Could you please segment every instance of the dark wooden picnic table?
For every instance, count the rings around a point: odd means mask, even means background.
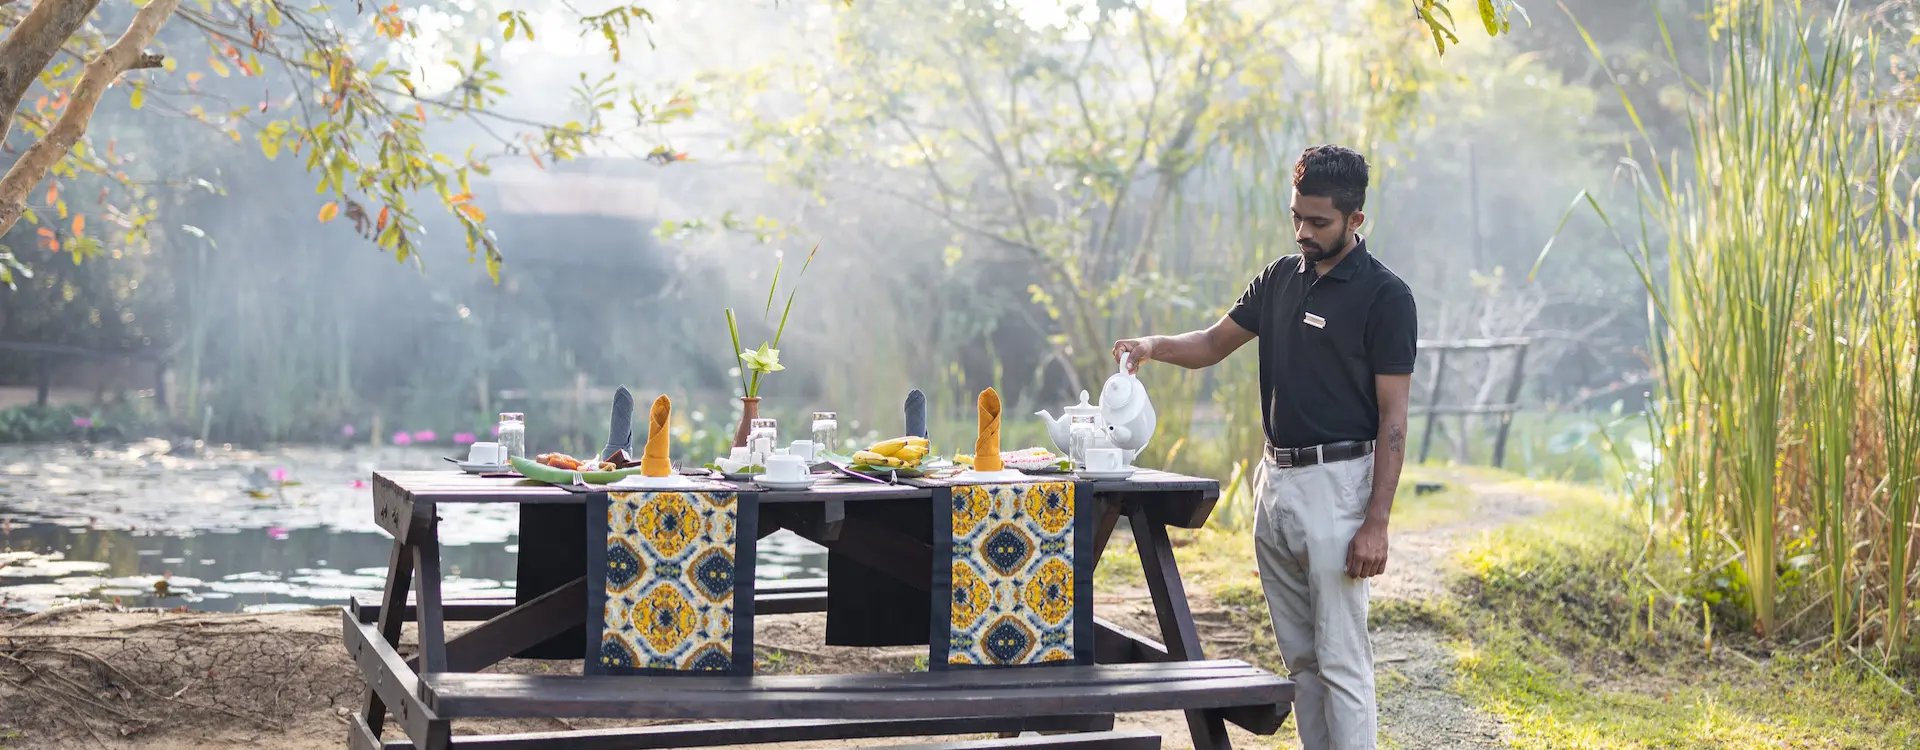
[[[1184,710],[1195,748],[1226,748],[1228,721],[1261,735],[1276,732],[1294,697],[1292,682],[1240,661],[1205,659],[1168,537],[1168,529],[1202,527],[1218,499],[1218,482],[1145,469],[1124,481],[1081,481],[1098,505],[1093,557],[1075,564],[1096,565],[1121,517],[1128,519],[1157,617],[1159,640],[1095,617],[1095,662],[1090,665],[857,675],[751,676],[536,675],[485,673],[481,670],[580,627],[586,621],[588,576],[507,599],[447,600],[441,594],[439,506],[478,502],[583,508],[593,495],[521,479],[474,476],[452,471],[377,471],[372,479],[376,520],[394,538],[383,595],[377,600],[355,599],[344,614],[344,640],[370,691],[349,733],[355,748],[693,747],[759,742],[974,733],[1054,732],[1053,739],[1007,739],[1008,747],[1157,746],[1112,730],[1115,712]],[[803,491],[771,491],[744,484],[738,489],[758,492],[758,536],[784,529],[927,592],[935,553],[925,541],[866,524],[857,504],[929,504],[945,489],[929,481],[888,485],[838,480]],[[516,735],[452,735],[452,720],[485,717],[619,718],[705,722]],[[760,582],[752,607],[758,615],[825,611],[829,590],[823,581]],[[418,653],[407,659],[397,649],[403,623],[417,623]],[[408,739],[382,739],[389,712]],[[474,621],[479,624],[449,640],[447,621]],[[584,537],[566,540],[561,549],[581,550]],[[521,554],[537,542],[522,531]]]

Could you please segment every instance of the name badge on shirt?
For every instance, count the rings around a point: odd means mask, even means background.
[[[1326,325],[1326,319],[1310,312],[1306,312],[1304,317],[1303,322],[1308,325],[1318,328],[1324,329]]]

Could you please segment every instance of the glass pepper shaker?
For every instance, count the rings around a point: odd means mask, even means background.
[[[837,413],[823,411],[812,413],[811,439],[820,453],[837,453]]]

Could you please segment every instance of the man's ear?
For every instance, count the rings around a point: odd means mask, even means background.
[[[1364,211],[1357,210],[1350,214],[1349,222],[1350,228],[1354,231],[1359,231],[1364,224],[1365,220],[1365,216]]]

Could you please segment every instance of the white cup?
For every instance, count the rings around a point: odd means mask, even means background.
[[[818,461],[817,446],[812,440],[795,440],[791,445],[789,451],[793,455],[798,456],[810,464]]]
[[[495,466],[506,463],[506,447],[496,442],[476,442],[469,445],[468,464]]]
[[[805,480],[809,472],[809,468],[806,461],[799,456],[788,454],[769,456],[766,463],[766,478],[774,481],[785,482],[796,482]]]
[[[1123,466],[1123,451],[1116,448],[1091,448],[1086,451],[1086,461],[1088,470],[1096,472],[1110,472],[1119,471]]]

